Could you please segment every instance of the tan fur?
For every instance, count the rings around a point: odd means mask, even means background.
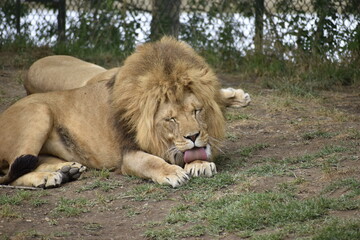
[[[25,85],[28,93],[45,92],[31,95],[19,101],[0,115],[0,168],[6,175],[0,179],[1,184],[10,179],[12,163],[22,155],[39,156],[40,160],[37,168],[13,181],[13,185],[53,187],[77,177],[85,169],[82,165],[93,168],[101,169],[105,168],[140,177],[150,179],[161,184],[169,184],[175,187],[187,181],[190,175],[199,175],[210,176],[217,172],[214,163],[202,161],[194,161],[185,165],[183,158],[183,152],[194,147],[205,147],[208,152],[212,151],[210,161],[216,153],[217,145],[224,135],[224,119],[220,108],[224,101],[217,78],[214,73],[200,56],[186,44],[165,36],[161,41],[142,45],[127,59],[122,67],[109,70],[68,56],[57,56],[41,59],[31,66]],[[192,142],[188,137],[196,135],[196,141]]]
[[[69,56],[57,55],[59,56],[51,56],[43,58],[35,62],[30,68],[24,82],[24,86],[28,93],[38,93],[59,90],[67,90],[85,86],[88,80],[97,75],[107,71],[103,68],[94,64],[89,63],[73,57]]]

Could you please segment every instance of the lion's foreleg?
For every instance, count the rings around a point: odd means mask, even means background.
[[[123,158],[123,164],[122,162],[121,172],[126,175],[131,175],[146,179],[150,179],[160,184],[168,184],[174,187],[180,186],[190,179],[184,169],[176,165],[172,165],[166,162],[162,158],[140,151],[133,151],[125,154]]]

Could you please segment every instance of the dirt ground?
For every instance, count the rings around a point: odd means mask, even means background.
[[[293,176],[277,176],[249,177],[245,184],[236,184],[232,187],[232,191],[246,191],[263,192],[294,179],[303,179],[296,193],[299,198],[307,198],[322,190],[330,180],[352,176],[360,180],[360,163],[359,138],[353,139],[353,132],[360,132],[360,89],[352,87],[339,89],[335,91],[325,91],[320,93],[320,97],[312,98],[303,98],[277,94],[275,90],[264,89],[253,83],[244,81],[235,75],[219,75],[225,86],[242,87],[253,96],[251,105],[243,109],[230,109],[228,113],[235,118],[227,120],[227,137],[222,149],[227,157],[223,162],[217,162],[219,172],[227,170],[228,161],[237,161],[240,150],[258,144],[266,144],[266,148],[256,152],[247,158],[246,164],[240,164],[236,170],[240,172],[258,164],[257,160],[266,158],[273,159],[289,158],[316,152],[325,146],[333,144],[339,144],[351,140],[353,149],[344,153],[340,162],[326,170],[320,167],[300,168],[293,169]],[[166,189],[166,195],[160,198],[152,198],[141,201],[135,201],[136,193],[131,193],[134,188],[143,184],[144,180],[117,175],[111,172],[109,178],[114,185],[109,191],[93,190],[82,190],[84,185],[95,182],[97,178],[92,171],[87,171],[80,180],[66,184],[56,189],[33,191],[40,196],[42,200],[47,202],[39,207],[26,201],[12,207],[18,217],[0,217],[0,239],[147,239],[144,235],[146,224],[152,221],[160,221],[168,214],[170,209],[182,200],[181,196],[185,194],[187,190],[181,188],[175,189]],[[4,64],[0,69],[0,113],[17,100],[25,96],[25,92],[22,86],[22,79],[23,69]],[[74,216],[56,215],[60,198],[83,198],[89,200],[96,199],[96,204],[87,208],[81,214]],[[333,133],[332,137],[304,138],[304,133],[317,131]],[[360,210],[354,210],[340,213],[345,218],[360,218]],[[0,188],[0,194],[14,195],[18,190]],[[219,238],[224,239],[237,239],[230,234]],[[339,195],[344,193],[337,191],[332,195]],[[200,239],[213,239],[205,235]]]

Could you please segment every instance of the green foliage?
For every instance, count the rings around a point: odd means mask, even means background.
[[[63,215],[70,217],[78,216],[84,212],[88,212],[88,208],[90,205],[90,201],[84,198],[66,199],[68,198],[61,197],[56,207],[53,211],[54,216]]]
[[[315,240],[321,240],[340,239],[355,240],[360,239],[360,221],[358,220],[334,220],[328,224],[324,227],[320,229],[317,233],[314,238],[311,239]]]
[[[253,152],[265,149],[269,147],[269,144],[268,144],[258,143],[260,144],[256,144],[252,146],[246,147],[243,148],[236,152],[241,155],[239,156],[246,157],[250,157],[253,153]]]
[[[238,120],[246,120],[250,119],[250,116],[246,114],[240,113],[226,113],[225,115],[225,119],[230,122]]]
[[[98,189],[98,188],[105,192],[115,189],[121,185],[119,182],[112,180],[101,180],[99,179],[87,184],[78,189],[77,192],[89,191],[91,190]]]
[[[282,239],[290,233],[305,234],[312,234],[321,239],[327,239],[322,236],[329,236],[333,232],[335,235],[340,234],[340,227],[332,228],[339,220],[327,222],[326,217],[331,210],[345,210],[350,205],[354,209],[359,209],[359,204],[355,205],[352,200],[326,198],[321,196],[305,199],[298,199],[286,186],[286,189],[281,189],[282,192],[245,193],[238,194],[224,193],[220,196],[216,197],[208,197],[203,201],[189,202],[182,203],[172,208],[163,223],[154,224],[147,230],[145,234],[148,238],[155,239],[180,239],[184,237],[197,237],[205,235],[216,235],[225,232],[230,233],[234,233],[240,236],[251,236],[255,239]],[[340,226],[342,226],[345,234],[349,234],[350,239],[356,239],[358,221],[341,221]],[[319,232],[313,227],[314,222],[323,222]],[[253,234],[256,231],[265,229],[272,232],[263,234],[259,233]],[[184,229],[184,226],[192,225],[193,223],[197,223],[194,227],[189,229]],[[275,233],[270,230],[277,228]]]
[[[360,195],[360,190],[359,185],[360,187],[360,181],[356,179],[352,178],[345,178],[347,179],[343,179],[333,182],[326,187],[323,191],[325,193],[331,193],[336,191],[337,190],[342,189],[346,192],[341,196],[349,198],[355,197]]]
[[[302,135],[302,138],[305,140],[312,140],[316,138],[330,138],[336,134],[332,133],[326,132],[319,130],[318,131],[314,131],[305,133]]]
[[[228,196],[215,201],[209,202],[206,209],[203,214],[203,217],[209,221],[211,225],[215,227],[218,231],[225,230],[233,231],[236,230],[241,230],[260,229],[269,226],[275,226],[279,224],[283,224],[289,222],[299,222],[320,217],[326,213],[330,203],[331,202],[323,198],[311,199],[300,202],[288,196],[279,194],[269,193],[261,193],[257,194],[247,194],[239,196]]]
[[[182,19],[179,38],[189,43],[213,66],[223,71],[236,71],[241,73],[243,79],[256,79],[262,86],[283,92],[301,96],[315,96],[318,89],[332,89],[336,87],[360,84],[360,26],[355,24],[359,19],[359,2],[351,1],[344,5],[324,0],[313,0],[300,5],[298,1],[280,0],[269,11],[265,11],[264,24],[263,52],[254,52],[254,43],[245,41],[249,34],[244,29],[243,18],[254,18],[256,2],[231,0],[221,1],[190,0],[188,2],[187,20]],[[106,66],[110,61],[119,65],[134,50],[139,32],[144,35],[144,40],[148,40],[150,32],[142,27],[145,20],[150,22],[150,15],[128,4],[118,5],[116,0],[104,1],[73,1],[67,6],[74,9],[79,18],[67,17],[66,42],[51,43],[54,53],[71,55]],[[10,26],[11,31],[0,29],[5,37],[0,39],[0,48],[8,49],[11,44],[23,48],[33,48],[35,44],[30,38],[29,29],[30,21],[22,21],[20,34],[15,33],[17,8],[15,1],[6,0],[0,4],[0,25]],[[37,38],[47,45],[51,38],[57,38],[57,26],[45,21],[36,28]],[[21,3],[20,15],[24,20],[31,13],[28,3]],[[44,9],[56,13],[55,4],[41,4],[34,8],[40,12]],[[294,39],[289,41],[283,39]],[[339,14],[340,9],[343,14]]]
[[[157,185],[151,184],[145,183],[147,184],[141,184],[137,186],[136,186],[131,190],[125,193],[123,197],[130,198],[131,198],[136,201],[144,201],[152,199],[152,200],[159,201],[167,198],[167,193],[166,189]]]
[[[0,204],[0,217],[3,218],[19,218],[21,217],[21,213],[20,213],[13,208],[12,205],[8,204]]]
[[[0,197],[0,205],[8,204],[11,205],[18,205],[22,203],[23,203],[23,201],[29,200],[33,195],[33,193],[29,191],[20,190],[15,193],[17,194],[1,194]]]
[[[183,189],[194,190],[196,189],[198,192],[203,191],[214,191],[226,188],[236,182],[236,177],[231,174],[228,172],[221,172],[217,174],[210,178],[206,178],[202,177],[192,178],[186,185],[185,184]]]

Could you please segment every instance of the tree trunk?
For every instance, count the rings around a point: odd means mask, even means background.
[[[180,16],[180,8],[181,0],[152,0],[152,14],[151,29],[151,33],[150,37],[152,41],[158,40],[164,35],[172,36],[177,38],[179,34],[180,22],[179,20]]]

